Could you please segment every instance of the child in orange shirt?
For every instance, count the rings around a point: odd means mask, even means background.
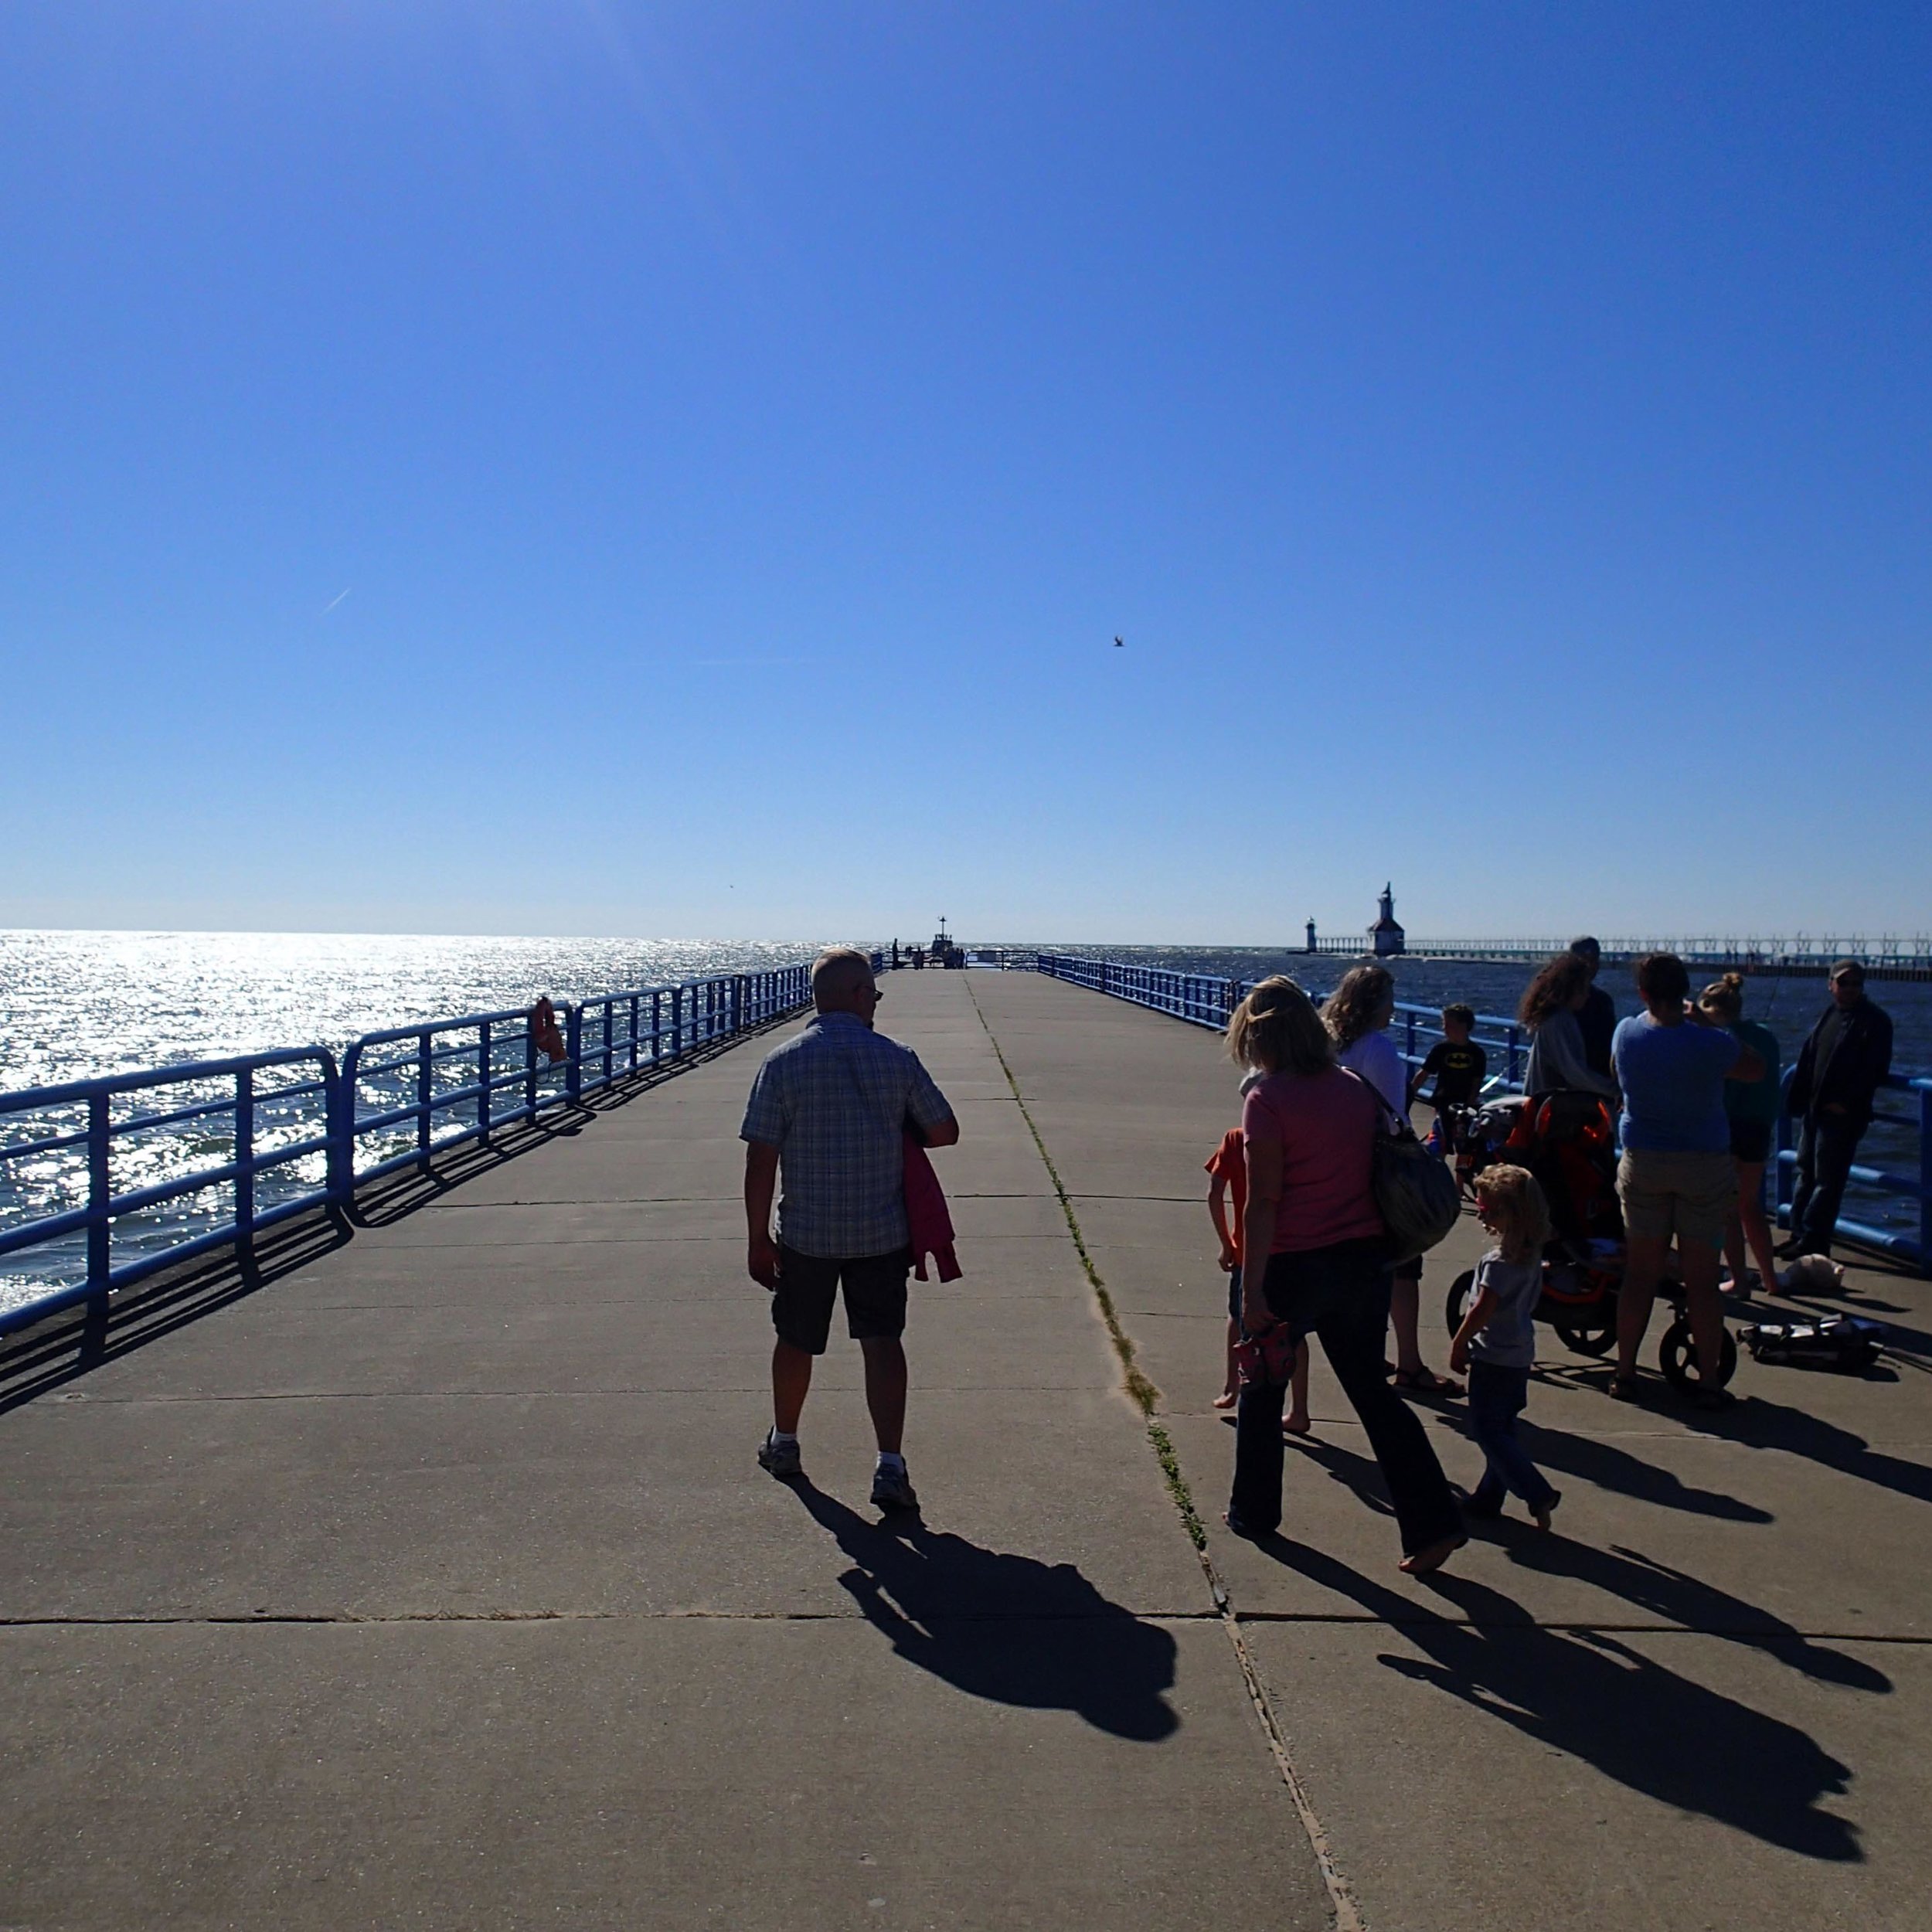
[[[1205,1167],[1210,1178],[1207,1206],[1221,1247],[1218,1266],[1230,1276],[1229,1314],[1226,1338],[1226,1363],[1223,1391],[1213,1400],[1214,1409],[1224,1411],[1234,1408],[1240,1393],[1235,1352],[1241,1337],[1242,1265],[1241,1244],[1247,1191],[1243,1136],[1239,1128],[1229,1130]],[[1308,1352],[1305,1338],[1298,1344],[1291,1377],[1290,1410],[1283,1423],[1284,1434],[1298,1435],[1309,1434],[1311,1422],[1308,1408]],[[1226,1198],[1232,1192],[1232,1226],[1228,1216]]]

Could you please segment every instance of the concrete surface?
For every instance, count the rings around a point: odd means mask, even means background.
[[[1022,1927],[1356,1928],[1916,1926],[1932,1870],[1923,1837],[1932,1406],[1925,1284],[1861,1270],[1849,1303],[1898,1324],[1902,1352],[1865,1379],[1742,1366],[1740,1408],[1716,1419],[1605,1400],[1600,1367],[1550,1345],[1531,1397],[1532,1444],[1565,1494],[1556,1536],[1490,1525],[1433,1586],[1407,1582],[1361,1430],[1318,1366],[1314,1438],[1291,1453],[1284,1536],[1256,1547],[1220,1529],[1232,1431],[1218,1413],[1225,1285],[1214,1268],[1200,1163],[1236,1115],[1235,1078],[1211,1035],[1032,975],[898,974],[880,1023],[917,1047],[958,1107],[964,1138],[940,1156],[967,1275],[914,1287],[909,1453],[923,1519],[889,1527],[865,1503],[871,1457],[853,1346],[836,1335],[805,1417],[806,1483],[773,1484],[750,1460],[767,1413],[765,1298],[743,1274],[736,1121],[760,1041],[364,1203],[352,1236],[294,1233],[249,1277],[218,1266],[118,1311],[107,1361],[80,1373],[57,1334],[29,1333],[0,1353],[0,1757],[12,1804],[0,1853],[0,1927]],[[1028,1114],[1158,1400],[1209,1546],[1199,1560],[1123,1381]],[[1442,1363],[1441,1292],[1478,1247],[1467,1223],[1429,1262],[1425,1348]],[[1478,1468],[1451,1400],[1426,1410],[1453,1480]]]

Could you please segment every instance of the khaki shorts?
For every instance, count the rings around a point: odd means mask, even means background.
[[[1714,1248],[1722,1246],[1728,1218],[1737,1201],[1737,1182],[1731,1153],[1628,1150],[1621,1155],[1617,1172],[1617,1187],[1628,1235],[1634,1238],[1693,1243]]]

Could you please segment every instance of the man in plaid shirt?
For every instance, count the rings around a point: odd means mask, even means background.
[[[776,1477],[796,1477],[802,1469],[797,1430],[816,1357],[826,1348],[835,1296],[842,1282],[849,1333],[862,1349],[867,1399],[879,1447],[871,1498],[876,1506],[917,1508],[901,1449],[908,1376],[902,1342],[911,1257],[903,1196],[903,1133],[913,1129],[929,1148],[955,1144],[960,1130],[949,1105],[912,1051],[873,1030],[873,1016],[881,995],[866,954],[836,947],[815,961],[811,980],[815,1015],[801,1033],[772,1050],[755,1077],[740,1134],[747,1144],[744,1193],[749,1233],[748,1272],[773,1294],[774,1425],[757,1452],[760,1464]],[[774,1187],[783,1168],[776,1239],[771,1228]]]

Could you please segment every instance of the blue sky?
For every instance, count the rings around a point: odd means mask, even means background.
[[[0,607],[14,778],[0,923],[747,936],[920,931],[942,910],[970,935],[1236,943],[1365,923],[1385,875],[1417,933],[1932,928],[1932,10],[1914,5],[728,5],[340,0],[170,5],[14,0],[0,25]]]

